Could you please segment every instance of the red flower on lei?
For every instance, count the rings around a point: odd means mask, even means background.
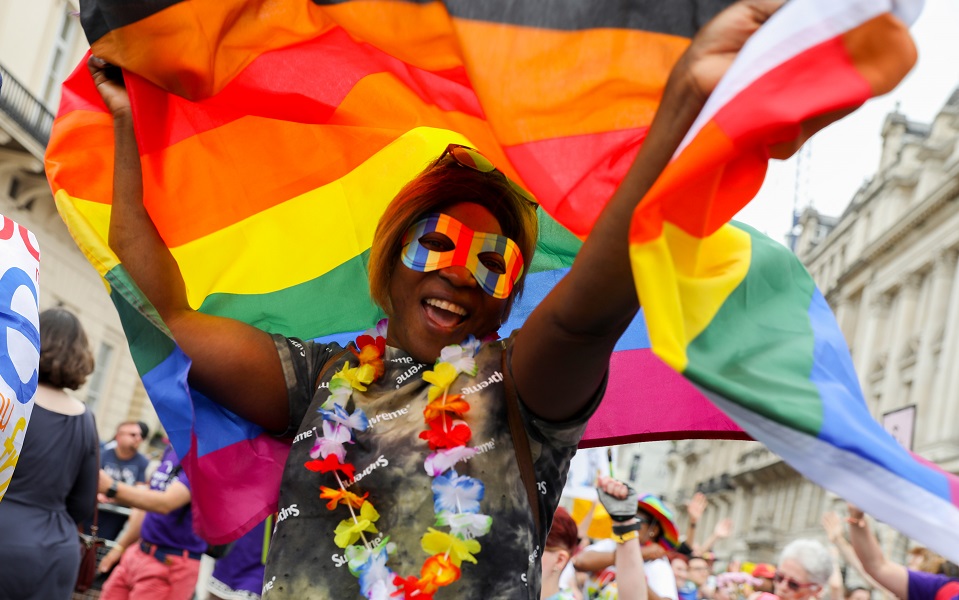
[[[336,472],[341,472],[349,479],[353,478],[355,474],[355,468],[352,464],[346,463],[341,463],[336,455],[331,454],[324,459],[320,460],[319,459],[306,462],[304,465],[310,471],[323,473]]]
[[[465,445],[470,439],[472,435],[471,428],[462,420],[453,420],[447,413],[427,422],[428,427],[426,431],[420,432],[419,437],[427,441],[432,451],[441,448],[450,448]]]

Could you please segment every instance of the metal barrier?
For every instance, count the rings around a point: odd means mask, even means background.
[[[14,77],[0,64],[0,76],[2,76],[2,86],[0,86],[0,111],[4,112],[36,141],[45,148],[49,140],[54,114],[46,108],[40,100],[35,97]]]

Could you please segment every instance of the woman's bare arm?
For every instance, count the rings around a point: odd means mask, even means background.
[[[848,509],[851,524],[849,528],[850,542],[866,573],[883,587],[902,600],[906,600],[908,596],[908,571],[906,567],[889,561],[883,554],[878,541],[871,531],[870,526],[862,511],[850,503]]]
[[[634,210],[659,176],[700,111],[708,96],[746,41],[782,4],[781,0],[744,0],[725,10],[698,33],[671,73],[659,109],[638,155],[619,188],[601,214],[569,273],[534,311],[515,340],[511,363],[514,382],[527,407],[540,417],[555,421],[565,420],[580,412],[601,384],[614,346],[639,309],[628,253],[630,224]]]
[[[109,238],[109,243],[130,275],[153,305],[169,328],[180,347],[191,358],[190,384],[225,407],[271,431],[284,431],[288,424],[288,404],[281,366],[272,338],[265,332],[240,321],[198,313],[189,306],[182,276],[175,260],[160,236],[143,203],[142,173],[129,100],[125,88],[107,76],[106,63],[94,57],[88,65],[100,94],[114,118],[115,148],[114,185]]]

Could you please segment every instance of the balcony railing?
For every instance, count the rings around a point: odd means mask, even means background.
[[[15,78],[0,64],[0,76],[2,76],[2,85],[0,85],[0,110],[5,113],[38,143],[45,147],[49,140],[54,115]]]

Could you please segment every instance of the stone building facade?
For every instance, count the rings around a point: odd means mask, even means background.
[[[29,2],[0,2],[0,129],[0,213],[20,223],[35,233],[41,249],[40,307],[64,306],[78,315],[86,329],[97,364],[95,372],[75,396],[91,405],[96,415],[101,438],[110,438],[118,423],[128,419],[144,420],[157,432],[158,421],[135,370],[116,312],[99,277],[73,242],[58,214],[43,169],[43,155],[59,101],[60,83],[81,60],[88,47],[80,26],[77,0],[33,0]]]
[[[881,159],[876,174],[859,189],[839,218],[823,216],[809,207],[800,217],[793,247],[832,307],[849,345],[869,409],[881,423],[890,415],[912,414],[913,430],[895,432],[898,439],[912,442],[912,450],[952,472],[959,472],[959,403],[955,400],[959,379],[959,118],[959,88],[930,123],[917,123],[894,111],[884,121]],[[785,543],[797,537],[826,538],[818,523],[824,510],[844,509],[842,501],[809,482],[755,442],[683,441],[669,460],[675,477],[668,498],[681,507],[698,488],[708,491],[711,507],[698,534],[705,537],[717,520],[729,516],[735,520],[735,534],[716,545],[720,556],[771,562]],[[911,542],[896,532],[880,526],[880,535],[888,556],[901,561]],[[909,429],[909,418],[897,423],[900,428]]]

